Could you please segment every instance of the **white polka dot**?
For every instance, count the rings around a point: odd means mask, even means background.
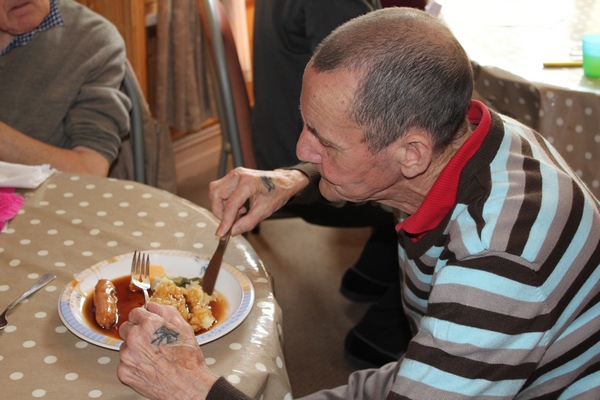
[[[600,143],[600,135],[596,135],[595,134],[594,139],[596,143]]]
[[[277,367],[281,369],[282,367],[283,369],[283,362],[281,358],[281,357],[277,356],[279,357],[276,357],[276,363]]]
[[[82,255],[87,257],[92,256],[93,256],[93,252],[89,251],[85,251],[81,253]]]
[[[20,241],[20,244],[25,245],[27,245],[31,243],[31,240],[27,239],[24,239]]]
[[[546,94],[546,97],[549,99],[553,99],[554,97],[554,92],[550,91],[549,90]]]
[[[80,179],[80,177],[76,175],[72,176],[71,176],[70,180],[73,181],[79,181]]]
[[[42,222],[38,219],[34,219],[30,221],[30,224],[35,225],[37,225],[41,223]]]
[[[575,171],[579,178],[580,176],[580,179],[583,175],[583,171],[580,169],[579,169]]]
[[[80,348],[84,348],[88,346],[88,343],[84,341],[78,341],[75,345],[75,347]]]
[[[188,213],[186,212],[180,212],[179,211],[178,216],[184,218],[182,217],[187,217],[188,215]]]
[[[216,361],[214,358],[206,358],[205,361],[206,364],[209,365],[213,365],[217,362]]]
[[[202,243],[194,243],[193,246],[194,248],[199,249],[203,248],[204,246],[204,244]]]
[[[104,193],[103,196],[103,198],[112,198],[113,196],[113,194],[111,193]]]
[[[47,364],[53,364],[57,362],[57,357],[55,356],[48,356],[44,358],[44,362]]]
[[[239,384],[241,380],[239,376],[237,375],[232,375],[234,374],[227,376],[227,380],[231,383],[234,384]]]
[[[47,313],[45,312],[38,312],[34,314],[35,318],[41,319],[47,317]]]
[[[570,99],[566,99],[565,104],[567,107],[571,107],[573,104],[573,100],[569,98]]]
[[[168,203],[164,202],[162,203],[161,204],[160,202],[159,207],[163,208],[167,208],[171,205]]]
[[[503,99],[505,104],[509,104],[510,102],[509,98],[508,97],[504,97]]]
[[[132,236],[139,237],[140,237],[144,234],[140,231],[134,231],[133,233],[132,231]]]
[[[40,206],[48,206],[49,204],[49,202],[47,201],[41,201],[37,204]]]
[[[10,379],[13,380],[19,380],[23,378],[23,373],[19,372],[15,372],[11,374],[10,375]]]
[[[153,196],[149,193],[146,193],[142,195],[142,199],[143,198],[147,199],[152,197]]]
[[[28,348],[32,348],[36,346],[36,342],[34,341],[27,341],[23,342],[23,347]]]
[[[505,86],[505,82],[502,80],[498,80],[499,87],[500,86],[502,87]]]
[[[37,389],[33,391],[32,394],[33,397],[38,398],[45,396],[46,392],[45,390],[41,389]]]
[[[111,359],[108,357],[101,357],[96,361],[100,364],[105,365],[110,363]]]
[[[558,126],[562,126],[564,124],[564,120],[561,118],[557,118],[556,123]]]
[[[584,111],[586,115],[591,116],[593,112],[592,108],[588,107],[584,110]]]
[[[100,234],[101,231],[98,229],[93,229],[89,231],[90,235],[95,236],[99,234]]]
[[[48,184],[46,187],[50,189],[54,189],[57,188],[57,185],[55,184]]]
[[[163,223],[165,222],[159,221],[155,223],[155,226],[158,227],[163,227],[167,224]]]
[[[129,207],[129,203],[127,202],[123,202],[119,203],[119,206],[123,208],[125,208]]]
[[[68,246],[72,246],[74,243],[74,241],[72,240],[67,240],[63,242],[63,245]]]
[[[79,378],[77,373],[69,373],[65,375],[65,379],[69,381],[73,381]]]
[[[152,242],[150,245],[151,247],[156,248],[160,247],[162,245],[158,242]]]
[[[96,214],[97,216],[102,217],[106,216],[107,214],[107,212],[105,211],[98,211]]]
[[[208,225],[207,224],[203,222],[200,222],[195,225],[199,228],[204,228]]]
[[[571,144],[570,144],[566,146],[566,150],[569,152],[572,152],[574,150],[574,146]]]
[[[0,291],[7,291],[9,290],[9,286],[5,284],[4,285],[0,285]]]
[[[267,369],[265,365],[261,363],[257,363],[256,362],[255,367],[258,371],[265,372]]]
[[[57,267],[65,267],[66,265],[66,263],[62,262],[56,262],[54,265]]]
[[[81,224],[82,222],[82,220],[78,218],[76,218],[72,220],[71,223],[75,225]]]
[[[593,181],[592,182],[592,187],[596,188],[600,187],[600,181],[596,180],[595,180]]]
[[[175,237],[180,238],[185,237],[185,233],[181,232],[176,232],[174,235]]]
[[[130,190],[134,189],[134,186],[130,184],[128,184],[124,186],[125,189]]]
[[[483,84],[484,82],[484,86],[489,87],[490,85],[490,83],[488,79],[484,79]]]
[[[582,133],[583,131],[583,127],[581,125],[577,125],[575,128],[575,131],[578,133]]]
[[[116,247],[118,244],[118,242],[114,241],[109,241],[107,244],[108,247]]]
[[[68,193],[64,193],[63,195],[65,198],[69,198],[73,197],[73,193],[67,192]]]
[[[145,217],[149,214],[147,212],[141,211],[143,212],[138,212],[138,214],[136,214],[140,217]]]
[[[53,285],[49,285],[44,288],[44,290],[47,292],[55,292],[57,289],[57,287]]]
[[[57,210],[55,213],[58,215],[62,215],[66,214],[66,211],[64,210]]]
[[[55,229],[50,229],[52,230],[48,230],[47,233],[49,235],[55,235],[59,232]]]
[[[9,262],[9,266],[14,267],[19,266],[21,262],[21,261],[17,259],[14,259]]]
[[[46,250],[41,250],[36,253],[40,256],[46,256],[50,253]]]
[[[592,160],[593,156],[591,152],[586,152],[585,154],[585,158],[588,160]]]
[[[519,104],[523,105],[527,104],[526,103],[525,99],[521,97],[521,99],[520,97],[518,101],[519,103]]]
[[[10,333],[15,332],[17,328],[15,328],[17,327],[13,325],[9,325],[4,328],[4,332]]]
[[[59,326],[55,328],[55,332],[58,333],[63,333],[67,332],[67,328],[64,326]]]
[[[88,395],[91,398],[98,398],[102,396],[102,391],[98,390],[93,390],[89,392]]]
[[[531,121],[532,119],[532,118],[530,114],[525,114],[524,118],[526,119],[524,120]]]
[[[233,343],[229,345],[229,348],[233,350],[240,350],[242,347],[243,346],[239,343]]]
[[[124,225],[124,222],[122,221],[116,221],[112,224],[115,226],[120,227]]]
[[[95,189],[95,185],[93,184],[88,184],[84,187],[89,190],[94,189]]]
[[[84,202],[80,202],[79,205],[81,207],[87,207],[91,204],[89,202],[83,201]]]

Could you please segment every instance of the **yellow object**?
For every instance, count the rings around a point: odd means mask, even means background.
[[[562,62],[546,62],[543,64],[544,68],[561,68],[578,67],[582,67],[582,61],[566,61]]]

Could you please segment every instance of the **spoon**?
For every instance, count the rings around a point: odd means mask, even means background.
[[[28,290],[20,296],[8,306],[0,316],[0,330],[4,329],[8,324],[6,317],[7,313],[16,305],[24,299],[30,295],[37,291],[50,282],[56,278],[56,275],[50,274],[45,274]]]

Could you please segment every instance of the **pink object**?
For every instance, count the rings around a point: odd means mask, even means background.
[[[0,188],[0,230],[3,230],[5,223],[16,215],[21,208],[24,201],[23,197],[14,193],[16,189],[12,188]]]

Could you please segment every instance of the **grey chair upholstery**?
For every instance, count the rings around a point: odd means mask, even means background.
[[[139,92],[135,75],[129,63],[127,63],[126,73],[123,82],[122,89],[129,98],[131,102],[132,106],[130,113],[130,132],[132,148],[134,180],[141,183],[147,184],[145,165],[144,140],[143,118],[142,115],[141,102],[139,96]]]

